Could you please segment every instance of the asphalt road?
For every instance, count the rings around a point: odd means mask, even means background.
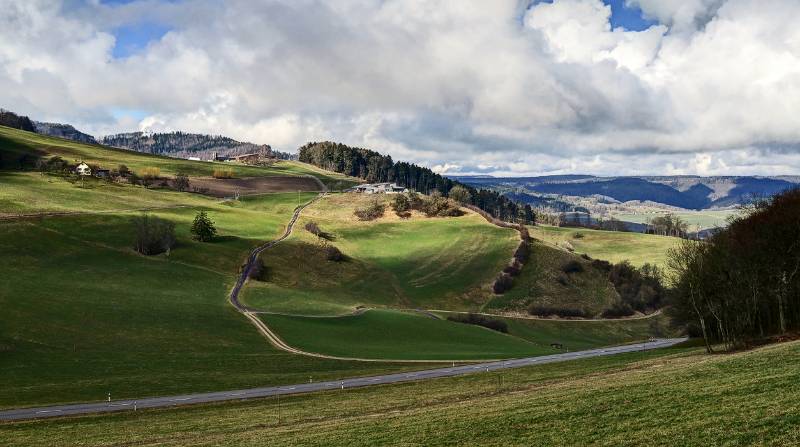
[[[201,393],[162,397],[94,403],[65,405],[0,411],[0,421],[8,421],[126,411],[134,411],[140,409],[171,407],[192,404],[238,400],[330,390],[341,390],[372,385],[397,383],[488,372],[535,365],[567,361],[576,359],[606,356],[622,353],[657,349],[672,346],[686,340],[684,337],[676,339],[658,339],[651,342],[526,358],[475,364],[385,375],[291,385],[209,393]]]

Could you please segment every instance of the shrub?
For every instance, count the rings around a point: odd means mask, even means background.
[[[144,180],[152,180],[160,178],[160,168],[156,167],[146,167],[141,169],[140,169],[138,173],[138,177],[142,178]]]
[[[369,221],[377,219],[383,216],[385,212],[385,205],[379,203],[377,199],[373,199],[365,208],[358,208],[354,211],[354,215],[361,221]]]
[[[412,210],[421,210],[423,205],[423,201],[420,195],[414,191],[410,191],[406,194],[408,199],[410,208]]]
[[[468,189],[460,185],[455,185],[449,192],[448,197],[457,202],[463,204],[470,204],[472,201],[472,195]]]
[[[580,232],[575,232],[572,237],[575,239],[581,239],[585,237],[585,235],[584,234]]]
[[[601,315],[604,318],[618,318],[630,316],[635,313],[634,309],[626,303],[622,302],[615,304],[611,307],[603,311]]]
[[[608,279],[614,286],[621,298],[622,302],[634,310],[643,312],[660,307],[663,303],[666,292],[662,283],[661,272],[656,266],[645,264],[640,270],[626,261],[612,266],[608,271]]]
[[[498,295],[502,294],[511,289],[513,285],[513,278],[506,273],[501,273],[495,280],[492,287],[493,293]]]
[[[455,217],[463,215],[463,213],[460,209],[459,205],[454,201],[438,195],[433,195],[423,202],[421,210],[425,213],[427,217]]]
[[[530,246],[528,241],[523,240],[519,245],[513,254],[513,258],[519,263],[524,264],[529,259],[530,253]]]
[[[333,239],[332,235],[323,231],[316,222],[307,222],[304,227],[308,232],[322,239],[329,240]]]
[[[570,282],[570,278],[565,274],[561,273],[557,276],[556,280],[558,283],[564,286],[569,286]]]
[[[248,274],[248,277],[253,280],[260,281],[266,281],[268,276],[268,270],[266,266],[261,259],[262,258],[257,258],[250,270]]]
[[[173,183],[174,188],[178,191],[184,191],[188,190],[190,185],[189,178],[186,174],[182,173],[177,173],[174,178]]]
[[[121,176],[127,176],[131,174],[131,172],[129,168],[125,165],[124,164],[120,164],[118,167],[118,171]]]
[[[571,260],[564,264],[561,268],[562,272],[569,274],[574,273],[580,273],[584,272],[584,267],[582,263],[576,260]]]
[[[191,232],[193,239],[203,242],[211,242],[215,236],[217,232],[214,224],[208,216],[205,211],[201,211],[196,215],[191,228]]]
[[[515,277],[519,275],[521,273],[522,265],[519,261],[515,260],[514,260],[512,264],[505,267],[502,273],[506,273],[510,276]]]
[[[325,249],[326,258],[328,261],[339,262],[346,260],[345,255],[336,247],[332,245],[327,245]]]
[[[213,171],[212,176],[217,179],[226,179],[233,178],[234,174],[234,172],[232,168],[215,168]]]
[[[403,218],[406,218],[410,216],[411,202],[407,196],[403,194],[396,194],[393,199],[391,206],[397,215]]]
[[[593,268],[607,273],[608,272],[612,269],[612,265],[610,262],[603,260],[593,260],[591,264]]]
[[[169,250],[175,245],[176,239],[174,231],[175,223],[162,219],[144,214],[133,219],[136,235],[134,247],[136,251],[144,255],[155,255]]]
[[[553,307],[537,305],[532,305],[528,310],[529,314],[536,316],[545,317],[555,316],[563,318],[590,318],[591,316],[588,312],[582,309],[566,308]]]
[[[486,316],[473,313],[467,314],[456,314],[452,315],[447,318],[450,321],[467,324],[477,325],[503,333],[508,333],[508,327],[505,321],[489,318]]]

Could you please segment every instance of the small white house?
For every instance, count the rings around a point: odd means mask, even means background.
[[[75,168],[75,173],[80,176],[90,176],[92,175],[92,171],[90,167],[86,163],[82,162]]]
[[[374,184],[366,184],[358,185],[351,190],[358,193],[375,194],[389,194],[404,193],[408,190],[405,187],[399,186],[393,183],[378,183]]]

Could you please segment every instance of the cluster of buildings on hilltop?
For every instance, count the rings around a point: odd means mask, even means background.
[[[375,183],[373,184],[362,184],[349,189],[346,191],[353,192],[371,194],[395,194],[407,192],[407,188],[398,185],[394,183]]]

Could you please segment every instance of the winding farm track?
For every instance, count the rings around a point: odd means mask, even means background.
[[[325,196],[328,191],[324,191],[307,203],[296,208],[283,234],[278,238],[261,245],[252,250],[229,296],[229,302],[252,323],[271,345],[278,349],[295,354],[327,359],[349,361],[370,362],[413,363],[450,363],[457,362],[464,363],[464,360],[442,360],[438,361],[409,359],[373,359],[350,357],[340,357],[305,351],[291,346],[286,343],[259,318],[258,314],[263,312],[246,306],[239,301],[239,296],[259,255],[264,251],[276,245],[290,236],[300,215],[303,210]],[[364,311],[357,311],[356,315]]]

